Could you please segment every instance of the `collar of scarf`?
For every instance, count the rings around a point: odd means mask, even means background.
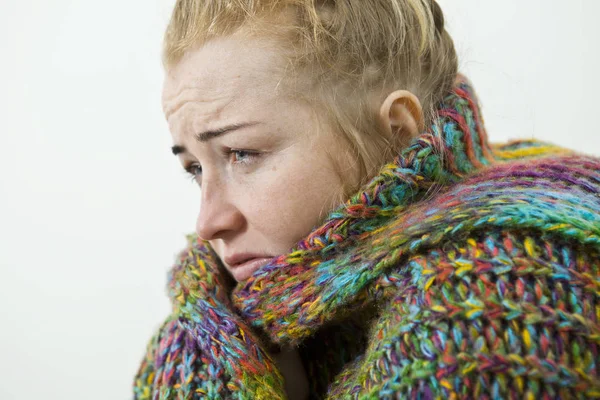
[[[389,269],[419,250],[440,244],[444,240],[483,226],[521,229],[540,226],[540,220],[533,218],[497,218],[497,214],[488,207],[489,197],[478,195],[474,188],[487,186],[496,166],[509,162],[521,162],[523,171],[529,170],[531,162],[553,154],[570,154],[569,150],[534,140],[515,140],[501,145],[489,144],[477,98],[471,84],[465,76],[458,74],[452,90],[439,105],[437,120],[390,163],[382,167],[377,175],[345,203],[330,213],[323,224],[296,245],[289,253],[279,256],[263,267],[244,283],[229,287],[220,262],[209,244],[192,235],[187,236],[194,248],[195,261],[185,274],[172,270],[170,280],[171,294],[177,314],[196,320],[198,315],[219,312],[213,305],[221,303],[270,341],[279,345],[293,345],[299,343],[325,324],[343,318],[358,307],[376,301],[386,294],[386,288],[399,283],[387,282]],[[488,169],[486,177],[459,191],[454,184],[482,169]],[[571,236],[581,235],[600,244],[597,220],[594,227],[583,227],[579,233],[571,231]],[[210,299],[207,310],[190,310],[190,297]],[[555,172],[536,172],[541,178]],[[556,230],[574,228],[556,226]],[[497,177],[503,176],[499,169]]]

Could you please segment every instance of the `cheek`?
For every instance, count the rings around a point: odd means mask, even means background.
[[[244,208],[251,211],[246,216],[253,228],[262,233],[271,241],[281,241],[290,246],[310,233],[310,232],[330,210],[332,198],[338,194],[341,187],[341,182],[332,170],[299,160],[286,166],[280,165],[274,171],[271,167],[269,177],[265,177],[255,184],[254,196],[246,196]]]

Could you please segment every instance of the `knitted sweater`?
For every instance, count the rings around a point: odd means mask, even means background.
[[[518,140],[503,144],[489,144],[475,92],[466,77],[458,75],[452,92],[439,104],[439,119],[343,205],[332,211],[324,222],[286,254],[277,257],[242,284],[234,285],[211,246],[193,235],[169,273],[168,291],[173,305],[172,313],[153,336],[134,382],[134,399],[284,399],[283,379],[269,355],[274,346],[297,346],[309,378],[311,398],[420,398],[600,398],[600,159],[534,140]]]

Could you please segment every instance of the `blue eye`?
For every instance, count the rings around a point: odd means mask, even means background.
[[[231,155],[238,155],[236,162],[237,163],[245,163],[254,156],[257,154],[248,151],[242,150],[230,150],[229,153]],[[243,155],[240,157],[239,155]]]

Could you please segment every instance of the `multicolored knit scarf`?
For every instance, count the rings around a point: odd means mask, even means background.
[[[439,119],[353,197],[330,214],[325,222],[291,250],[256,272],[244,285],[234,286],[209,244],[189,235],[189,244],[169,274],[169,291],[174,310],[151,340],[134,384],[135,399],[285,399],[283,380],[268,353],[276,346],[298,346],[311,383],[311,398],[530,398],[600,398],[600,387],[600,159],[532,140],[519,140],[500,145],[488,143],[477,99],[468,80],[459,74],[452,92],[439,105]]]

